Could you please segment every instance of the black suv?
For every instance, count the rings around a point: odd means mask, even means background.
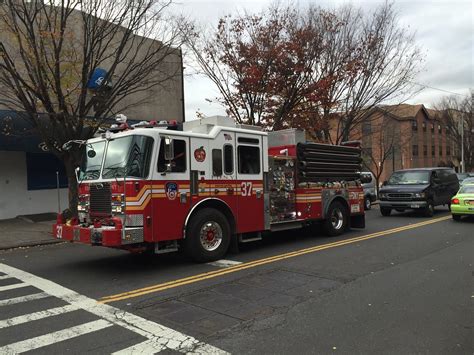
[[[425,216],[432,216],[434,213],[434,207],[438,205],[449,205],[452,197],[456,194],[459,189],[459,182],[456,174],[453,169],[447,168],[420,168],[395,171],[391,176],[389,180],[385,182],[379,192],[380,208],[382,216],[389,216],[393,208],[400,212],[410,209],[420,210],[424,212]]]

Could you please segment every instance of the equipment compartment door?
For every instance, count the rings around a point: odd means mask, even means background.
[[[238,202],[238,218],[237,229],[239,233],[251,232],[264,230],[264,202],[263,179],[263,154],[268,154],[262,150],[262,136],[238,133],[236,136],[237,143],[236,156],[237,179],[239,187],[238,192],[239,197]]]

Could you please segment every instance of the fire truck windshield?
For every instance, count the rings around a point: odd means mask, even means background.
[[[84,152],[80,169],[79,176],[79,180],[94,180],[100,178],[100,171],[102,163],[106,142],[107,141],[102,141],[94,143],[85,145]]]
[[[116,178],[128,176],[128,177],[145,178],[148,176],[150,161],[152,153],[153,142],[153,138],[146,136],[134,135],[114,139],[109,141],[107,146],[103,170],[102,171],[102,178]]]

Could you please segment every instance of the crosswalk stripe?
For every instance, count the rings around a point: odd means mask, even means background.
[[[163,344],[159,344],[159,339],[150,339],[143,342],[134,345],[124,349],[122,349],[116,352],[112,353],[112,355],[119,355],[140,354],[153,354],[159,352],[165,348]]]
[[[19,316],[12,318],[4,320],[0,320],[0,329],[8,327],[26,323],[32,321],[43,319],[48,317],[62,314],[70,312],[79,309],[75,306],[71,305],[65,305],[65,306],[53,308],[46,310],[28,314]]]
[[[107,321],[100,319],[101,320],[92,321],[87,323],[39,336],[0,347],[0,353],[5,355],[10,354],[16,354],[36,349],[69,339],[100,330],[112,326],[113,324]]]
[[[0,277],[0,281],[1,280],[12,278],[11,276],[7,275],[1,275]]]
[[[34,297],[39,298],[51,296],[62,300],[80,309],[82,309],[99,317],[105,322],[127,329],[150,340],[147,344],[136,344],[144,348],[145,345],[150,347],[148,353],[154,353],[166,349],[176,350],[180,352],[206,353],[219,354],[227,354],[226,352],[211,345],[201,342],[193,337],[149,320],[112,306],[100,303],[95,300],[43,278],[34,275],[16,268],[0,263],[0,271],[41,290],[48,291],[40,294],[26,296],[20,298],[23,300],[28,297]],[[0,307],[4,301],[4,304],[13,304],[16,299],[0,301]],[[0,354],[2,354],[3,348],[0,348]]]
[[[0,286],[0,292],[1,292],[14,289],[30,286],[28,284],[24,283],[17,283],[15,284],[8,285],[2,286]]]
[[[50,297],[50,295],[45,292],[39,292],[41,293],[32,294],[8,299],[0,300],[0,306],[6,306],[24,302]]]

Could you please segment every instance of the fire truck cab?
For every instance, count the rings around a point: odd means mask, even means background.
[[[205,262],[223,258],[231,243],[259,240],[264,232],[298,228],[320,221],[328,235],[338,235],[350,227],[364,227],[363,190],[359,179],[360,163],[360,152],[359,148],[306,143],[304,131],[296,129],[267,133],[256,127],[236,124],[231,118],[217,116],[183,123],[182,130],[147,123],[114,133],[106,132],[99,137],[88,140],[83,146],[84,158],[78,171],[79,191],[78,218],[67,220],[61,213],[52,231],[57,238],[89,244],[137,251],[152,250],[156,253],[163,253],[183,248],[186,254],[198,262]]]

